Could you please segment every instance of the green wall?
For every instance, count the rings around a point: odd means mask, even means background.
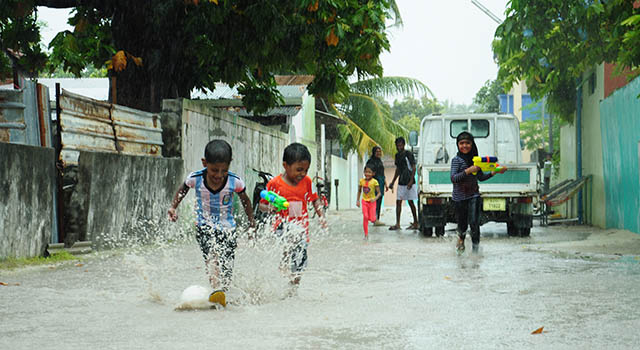
[[[600,104],[604,97],[604,65],[601,64],[586,72],[583,76],[585,82],[582,89],[583,95],[582,120],[582,163],[583,167],[582,171],[584,176],[591,175],[592,177],[591,189],[588,189],[589,194],[593,198],[586,197],[587,200],[591,198],[591,203],[585,203],[585,222],[602,228],[606,227],[605,210],[606,212],[604,179],[603,172],[603,153],[602,146]],[[593,73],[597,76],[595,80],[596,84],[592,93],[588,82],[588,78]],[[591,214],[587,209],[591,208]]]
[[[640,78],[637,78],[626,86],[618,90],[600,104],[601,121],[600,126],[603,148],[602,155],[606,192],[606,227],[626,229],[636,233],[640,233],[640,175],[639,171],[640,155],[640,101],[638,97],[640,93]]]

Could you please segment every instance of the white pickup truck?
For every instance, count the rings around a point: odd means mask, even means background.
[[[507,167],[508,171],[483,182],[478,182],[483,203],[481,215],[481,224],[491,221],[507,223],[507,231],[510,236],[529,236],[532,225],[533,205],[538,199],[540,182],[536,163],[523,164],[522,159],[518,119],[514,115],[500,114],[452,114],[450,115],[429,115],[422,120],[417,144],[419,148],[417,161],[418,165],[419,217],[421,232],[427,236],[431,236],[435,228],[436,235],[443,235],[446,222],[456,223],[454,206],[451,199],[453,187],[450,177],[450,160],[457,154],[456,136],[464,130],[472,133],[481,156],[497,156],[498,163]]]

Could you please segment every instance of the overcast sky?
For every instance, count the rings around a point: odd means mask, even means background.
[[[487,79],[495,79],[498,66],[494,63],[491,43],[498,24],[475,6],[468,0],[396,0],[399,7],[404,24],[402,28],[391,31],[391,51],[381,56],[385,76],[401,76],[417,78],[428,86],[439,100],[448,100],[458,103],[469,104]],[[507,0],[480,0],[481,3],[498,17],[503,20]]]
[[[440,101],[449,100],[456,103],[469,104],[487,79],[496,79],[497,67],[493,60],[491,45],[497,23],[472,4],[470,0],[396,0],[404,23],[402,27],[390,31],[391,50],[381,56],[385,76],[404,76],[418,79],[427,85]],[[48,44],[57,32],[66,29],[71,29],[66,23],[69,11],[39,8],[39,19],[48,23],[49,28],[42,29],[43,41]],[[480,0],[489,10],[502,19],[508,0]]]

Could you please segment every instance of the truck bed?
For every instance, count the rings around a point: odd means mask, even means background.
[[[513,164],[507,165],[508,171],[503,174],[499,174],[488,180],[483,182],[479,182],[479,186],[480,192],[483,197],[508,197],[533,196],[537,194],[538,182],[539,182],[537,168],[535,163],[528,164]],[[420,172],[419,181],[419,192],[432,196],[445,197],[451,197],[453,186],[450,179],[450,165],[423,165],[417,170]]]

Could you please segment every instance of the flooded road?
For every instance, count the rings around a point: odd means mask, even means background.
[[[194,239],[174,239],[150,246],[135,246],[91,254],[79,262],[0,272],[0,281],[20,285],[0,286],[0,347],[8,349],[144,349],[259,348],[263,349],[324,348],[370,349],[479,348],[635,348],[640,342],[640,261],[637,255],[583,255],[537,251],[537,245],[583,240],[589,235],[577,229],[566,230],[561,227],[533,228],[531,238],[508,238],[505,225],[489,224],[482,226],[481,254],[455,254],[455,237],[425,238],[412,231],[388,231],[388,227],[370,227],[370,241],[363,240],[360,214],[356,210],[330,215],[329,233],[312,231],[308,266],[297,291],[293,292],[277,268],[281,252],[267,239],[250,242],[243,238],[239,241],[233,285],[228,295],[230,305],[223,310],[174,311],[183,290],[192,285],[207,286],[201,255]],[[543,334],[531,335],[532,331],[544,326]],[[386,221],[392,221],[392,212],[384,213]]]

